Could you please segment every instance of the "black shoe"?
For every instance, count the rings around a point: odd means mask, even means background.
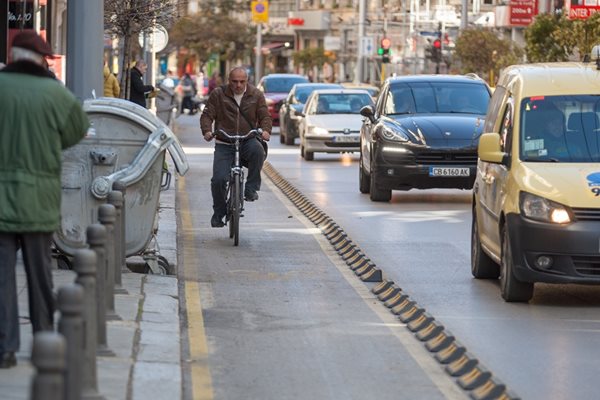
[[[246,201],[251,202],[257,200],[258,200],[259,197],[257,192],[256,191],[248,190],[246,191],[244,196]]]
[[[225,225],[225,224],[222,219],[224,218],[219,216],[215,214],[214,213],[211,219],[211,227],[216,228],[224,227]]]
[[[14,352],[6,352],[4,353],[0,353],[0,368],[5,369],[10,368],[17,365],[15,354]]]

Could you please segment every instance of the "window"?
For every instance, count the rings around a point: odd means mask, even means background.
[[[502,123],[499,133],[501,137],[500,145],[501,143],[501,151],[502,151],[510,155],[511,151],[510,147],[511,147],[513,131],[513,100],[514,99],[510,98],[507,103],[503,116]]]

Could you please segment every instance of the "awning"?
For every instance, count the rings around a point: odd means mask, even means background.
[[[286,48],[285,43],[286,42],[269,42],[271,43],[267,43],[263,44],[261,48],[263,53],[268,54],[272,52]]]

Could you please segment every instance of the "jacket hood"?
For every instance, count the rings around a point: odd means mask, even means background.
[[[108,67],[109,66],[104,66],[103,73],[103,75],[105,79],[110,75],[110,71]]]

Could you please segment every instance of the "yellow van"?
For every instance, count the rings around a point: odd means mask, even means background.
[[[473,212],[471,242],[471,269],[473,277],[483,279],[500,279],[501,294],[505,301],[527,302],[533,297],[534,282],[600,284],[600,72],[594,63],[548,63],[510,66],[502,73],[489,105],[482,135],[479,142],[477,175],[473,190]]]

